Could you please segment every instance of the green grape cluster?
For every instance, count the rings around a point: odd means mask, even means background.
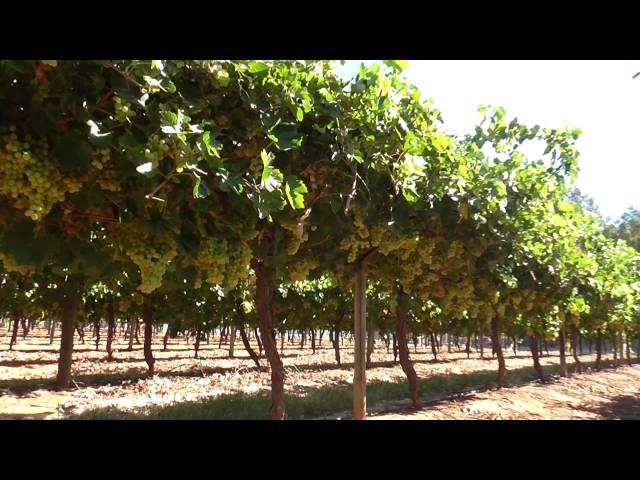
[[[229,259],[226,270],[226,283],[229,288],[233,288],[238,285],[240,281],[247,277],[249,272],[249,265],[253,255],[251,250],[245,243],[241,243],[229,252]]]
[[[229,73],[225,70],[221,68],[215,72],[214,77],[218,84],[223,88],[228,86],[230,82],[230,78]]]
[[[259,232],[255,227],[255,224],[251,222],[246,222],[242,226],[240,230],[240,236],[247,241],[250,241],[254,239],[258,236]]]
[[[99,171],[96,181],[101,188],[106,191],[118,191],[120,188],[120,183],[118,179],[118,174],[114,166],[111,162],[111,153],[109,149],[101,149],[96,152],[97,154],[96,158],[92,161],[91,165]]]
[[[474,302],[474,287],[469,278],[462,278],[451,284],[446,290],[445,294],[440,303],[443,310],[449,312],[453,315],[461,318],[472,309]],[[475,313],[477,316],[477,311]]]
[[[138,287],[138,290],[143,293],[151,293],[162,285],[162,280],[170,263],[177,255],[177,251],[175,243],[170,234],[164,234],[146,238],[137,238],[135,235],[130,237],[132,239],[126,242],[124,247],[126,255],[138,266],[141,276],[141,283]]]
[[[121,123],[125,123],[132,117],[136,115],[135,111],[131,108],[131,104],[125,100],[120,97],[116,96],[114,99],[114,115],[117,122]]]
[[[91,165],[98,170],[101,171],[110,163],[110,150],[107,148],[103,149],[96,150],[96,157],[92,160]]]
[[[96,180],[98,184],[103,190],[108,191],[118,191],[121,187],[118,175],[116,171],[112,168],[107,168],[109,169],[104,170],[100,176]]]
[[[142,295],[137,292],[134,292],[132,295],[132,303],[138,306],[142,306],[144,302],[144,297],[143,299]]]
[[[288,255],[295,255],[298,251],[300,247],[304,242],[308,240],[308,233],[303,226],[296,221],[292,222],[281,222],[281,226],[286,230],[291,233],[286,247],[286,251]]]
[[[202,243],[195,259],[195,263],[196,267],[206,282],[212,285],[219,285],[223,283],[225,278],[225,272],[228,260],[228,245],[226,241],[212,238],[209,238]]]
[[[182,172],[188,160],[194,158],[195,154],[189,145],[181,142],[177,139],[169,139],[160,137],[157,133],[150,136],[145,149],[145,158],[149,161],[156,167],[160,161],[166,157],[171,157],[174,161],[178,172]]]
[[[348,252],[348,257],[347,261],[351,263],[355,261],[360,253],[370,248],[372,244],[370,237],[370,231],[364,223],[364,214],[359,209],[353,208],[351,210],[355,232],[341,241],[339,246],[341,250],[344,250]]]
[[[227,70],[225,70],[221,61],[217,60],[207,60],[202,62],[202,64],[209,72],[212,76],[210,77],[214,86],[218,86],[224,88],[228,86],[230,82],[230,76]]]
[[[387,256],[393,253],[397,255],[404,261],[411,259],[417,256],[426,263],[430,263],[435,244],[432,240],[427,240],[414,234],[408,235],[390,230],[389,226],[385,224],[377,224],[369,227],[365,226],[363,212],[353,209],[353,223],[355,232],[341,241],[340,248],[349,252],[348,263],[356,260],[359,254],[373,247],[377,247],[380,254]]]
[[[289,280],[293,282],[306,280],[310,272],[320,266],[318,260],[310,258],[305,258],[293,264],[287,266],[287,271]]]
[[[467,248],[471,253],[475,257],[480,257],[486,250],[486,242],[481,239],[470,239],[467,244]]]
[[[16,200],[16,207],[24,208],[26,216],[36,221],[47,215],[55,204],[64,200],[66,193],[77,193],[82,187],[82,179],[70,176],[62,175],[55,166],[49,155],[49,146],[46,139],[35,139],[29,135],[25,135],[24,142],[19,141],[16,131],[15,126],[11,126],[8,131],[3,132],[0,136],[0,193],[8,196]]]
[[[243,242],[231,245],[224,239],[219,239],[209,238],[202,243],[193,263],[197,270],[196,281],[194,287],[198,288],[205,282],[211,285],[224,285],[228,288],[234,288],[242,280],[248,276],[249,272],[249,266],[252,256],[252,250]]]
[[[17,273],[26,276],[30,276],[34,273],[34,269],[32,267],[18,264],[12,256],[0,252],[0,261],[4,266],[7,271]]]
[[[63,184],[66,188],[67,192],[71,193],[75,193],[79,192],[82,188],[83,183],[83,179],[67,176],[62,177]]]
[[[334,169],[330,168],[324,164],[319,166],[314,164],[306,168],[305,176],[308,176],[310,189],[314,191],[325,186],[327,183],[330,175],[334,173]],[[364,227],[364,223],[361,223],[362,218],[358,216],[358,212],[355,212],[356,218],[356,222],[360,221],[360,227]]]
[[[145,158],[149,161],[151,161],[154,167],[158,165],[159,161],[163,159],[167,154],[168,156],[171,149],[166,139],[162,138],[157,134],[154,134],[150,136],[145,149]]]
[[[355,235],[350,235],[342,240],[339,245],[340,249],[348,252],[347,258],[347,262],[351,263],[355,262],[361,252],[363,252],[369,247],[370,243],[369,241],[364,241],[360,239]]]

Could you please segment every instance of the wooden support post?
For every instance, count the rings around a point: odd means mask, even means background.
[[[353,406],[353,420],[364,420],[366,416],[366,306],[366,294],[367,284],[366,261],[361,261],[358,265],[355,277],[354,308],[354,339],[355,343],[354,354]]]
[[[235,325],[230,326],[231,330],[231,334],[229,348],[229,358],[234,358],[234,351],[236,335],[236,329]]]

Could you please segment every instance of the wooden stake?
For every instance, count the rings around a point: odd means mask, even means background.
[[[366,415],[366,292],[367,286],[366,265],[366,261],[360,261],[356,272],[355,281],[354,310],[354,339],[355,343],[354,354],[353,407],[353,420],[364,420]]]

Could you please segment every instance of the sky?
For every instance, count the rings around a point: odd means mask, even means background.
[[[470,132],[481,118],[476,107],[484,104],[504,107],[508,117],[514,116],[526,124],[538,124],[544,127],[560,128],[566,125],[584,131],[578,141],[580,173],[576,185],[583,193],[592,197],[605,217],[617,218],[630,206],[640,207],[640,77],[633,79],[633,75],[640,71],[640,61],[563,61],[505,60],[499,61],[477,60],[412,60],[405,72],[407,79],[421,90],[424,98],[432,98],[436,107],[441,111],[445,126],[450,133],[457,135]],[[373,61],[348,60],[342,68],[342,75],[349,78],[355,75],[361,62],[370,65]]]

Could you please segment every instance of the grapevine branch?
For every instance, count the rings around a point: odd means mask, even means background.
[[[354,173],[351,191],[347,199],[346,205],[344,210],[344,214],[347,215],[349,211],[351,202],[355,197],[357,184],[357,178],[358,174],[356,169],[354,169]]]
[[[155,198],[155,194],[167,184],[171,178],[171,176],[168,176],[165,180],[158,185],[152,192],[146,195],[145,196],[146,199]]]
[[[370,249],[359,258],[356,263],[358,265],[363,265],[368,259],[373,254],[378,250],[378,247],[373,247]]]
[[[107,68],[112,69],[117,72],[121,75],[128,81],[138,87],[143,93],[147,93],[146,87],[135,80],[129,73],[122,70],[118,67],[108,60],[103,60],[103,65]]]

